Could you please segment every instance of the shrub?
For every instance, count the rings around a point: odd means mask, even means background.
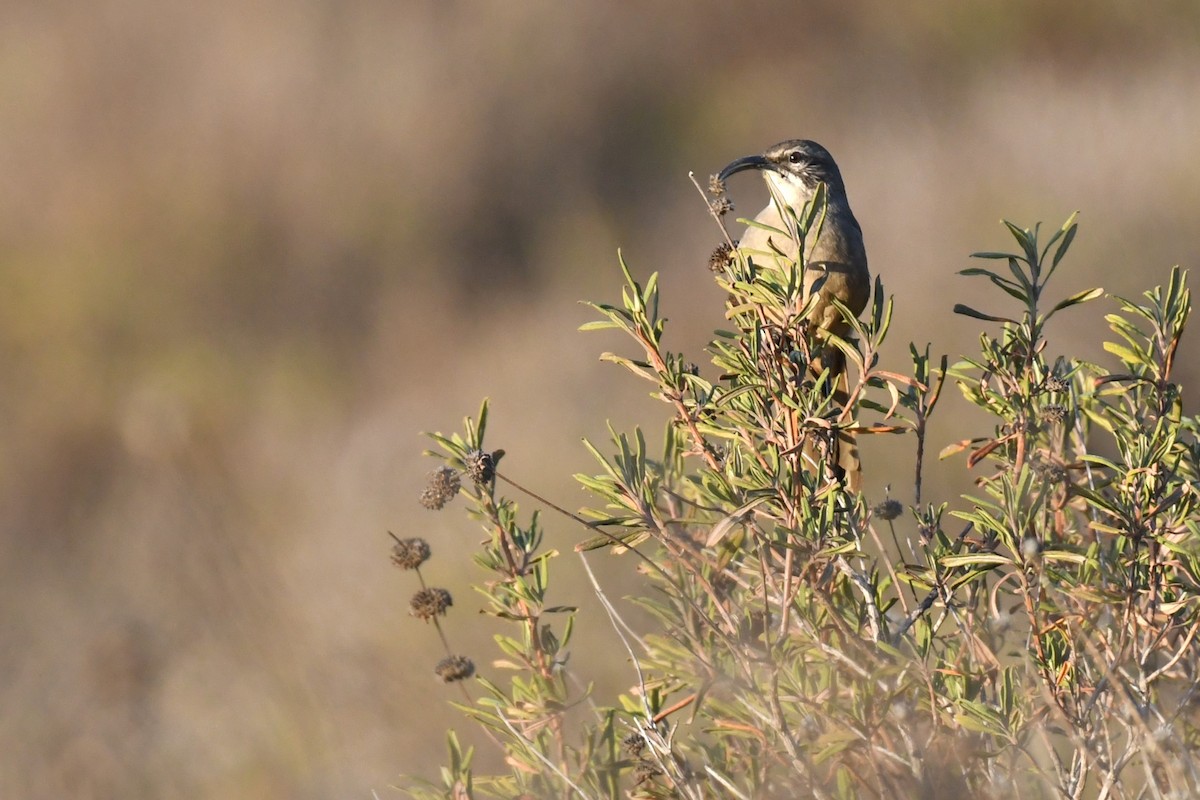
[[[1047,326],[1060,312],[1103,295],[1091,288],[1049,306],[1047,288],[1078,230],[1073,217],[1042,244],[1038,232],[1007,223],[1016,252],[976,254],[1001,268],[963,270],[992,282],[1013,311],[954,310],[987,323],[978,354],[951,365],[914,346],[907,369],[883,368],[879,355],[893,309],[878,280],[866,319],[854,323],[854,341],[832,340],[844,355],[844,376],[814,369],[799,265],[759,270],[726,242],[712,261],[731,327],[710,344],[714,378],[664,346],[656,276],[639,283],[625,264],[622,303],[593,305],[600,318],[584,328],[618,330],[637,343],[637,356],[604,355],[650,384],[671,412],[661,451],[652,454],[641,431],[614,433],[608,446],[587,445],[599,464],[599,474],[578,476],[597,504],[574,515],[510,481],[485,445],[487,403],[459,434],[434,436],[444,460],[422,502],[440,507],[460,492],[490,537],[477,554],[487,612],[512,632],[496,636],[502,656],[474,678],[480,696],[461,707],[505,753],[508,774],[479,776],[453,733],[441,783],[413,783],[411,797],[745,798],[838,797],[1186,797],[1200,790],[1192,757],[1198,741],[1200,560],[1197,556],[1197,419],[1184,415],[1173,372],[1191,301],[1183,271],[1107,317],[1121,371],[1048,352]],[[584,530],[580,551],[605,547],[636,561],[647,583],[636,599],[657,621],[653,631],[634,633],[595,586],[628,653],[632,690],[617,698],[596,698],[588,720],[566,713],[588,694],[567,679],[574,608],[549,602],[553,550],[544,547],[540,514],[524,517],[500,486],[531,497]],[[921,497],[927,423],[947,377],[995,422],[989,434],[965,438],[941,452],[978,471],[974,493],[950,504]],[[827,468],[828,444],[844,434],[908,434],[914,441],[913,503],[888,498],[872,507]],[[819,202],[795,213],[798,236],[821,221]]]

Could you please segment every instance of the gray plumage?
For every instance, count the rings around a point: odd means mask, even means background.
[[[835,296],[856,316],[865,308],[870,292],[870,277],[861,229],[850,207],[841,173],[832,157],[823,146],[808,140],[788,140],[772,147],[760,155],[738,159],[721,171],[719,178],[723,181],[736,172],[753,169],[759,171],[781,201],[800,214],[822,182],[827,186],[826,216],[820,230],[811,232],[805,241],[806,261],[805,287],[807,292],[822,278],[819,301],[811,319],[816,328],[845,336],[850,328],[827,299]],[[759,266],[771,266],[779,256],[795,261],[798,255],[797,242],[755,227],[748,227],[740,241],[740,248]],[[756,222],[785,230],[789,227],[773,199],[755,218]]]
[[[772,147],[761,154],[738,159],[723,169],[718,177],[721,182],[743,170],[758,170],[772,190],[773,198],[754,220],[758,223],[787,231],[793,227],[782,214],[779,202],[801,214],[822,183],[826,188],[826,208],[823,222],[806,236],[804,243],[805,267],[804,282],[805,298],[815,290],[819,296],[809,320],[818,338],[826,332],[845,338],[851,326],[830,300],[835,297],[856,317],[866,306],[870,292],[870,277],[861,229],[850,207],[840,170],[827,149],[810,140],[787,140]],[[772,268],[782,260],[798,261],[799,244],[792,238],[751,226],[744,232],[738,248],[759,267]],[[848,487],[856,492],[861,487],[861,468],[855,435],[844,430],[838,437],[834,458]],[[842,373],[840,353],[818,357],[812,368],[818,372],[828,366],[834,373]],[[847,401],[846,376],[840,374],[835,382],[835,399],[843,404]],[[806,456],[813,461],[814,451],[806,445]]]

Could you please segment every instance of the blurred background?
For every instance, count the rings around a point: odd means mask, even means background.
[[[627,347],[615,335],[573,332],[591,316],[576,300],[619,297],[618,246],[638,276],[661,271],[670,346],[705,364],[703,349],[723,310],[705,263],[719,236],[690,180],[787,137],[816,138],[837,156],[876,271],[897,303],[889,357],[903,372],[910,340],[956,357],[977,348],[980,323],[951,314],[955,301],[999,312],[1006,298],[957,273],[971,251],[1012,247],[998,219],[1055,227],[1079,209],[1081,231],[1057,278],[1057,298],[1094,285],[1131,297],[1165,280],[1170,265],[1200,262],[1200,4],[951,0],[712,4],[374,0],[177,3],[54,0],[0,6],[0,410],[0,796],[7,798],[304,798],[392,796],[401,773],[435,777],[447,725],[465,728],[431,669],[441,653],[435,632],[406,613],[415,577],[390,566],[388,530],[432,542],[426,578],[456,593],[446,633],[487,672],[496,652],[469,585],[479,528],[454,510],[431,514],[416,503],[432,460],[420,458],[423,430],[452,431],[491,396],[490,446],[507,449],[504,471],[574,509],[589,502],[569,476],[593,468],[579,440],[642,423],[656,442],[668,411],[598,353]],[[572,666],[607,700],[634,680],[572,557],[562,559],[558,601],[583,605]],[[911,500],[912,441],[865,443],[869,493]],[[1058,318],[1049,348],[1102,360],[1105,300]],[[929,449],[991,429],[963,423],[964,402],[948,387]],[[952,499],[970,486],[962,458],[928,465],[926,499]],[[754,216],[767,198],[761,181],[740,175],[729,186],[739,214]],[[637,586],[631,562],[595,555],[614,597]],[[548,543],[568,552],[582,532],[549,518]],[[1179,379],[1195,386],[1195,331]]]

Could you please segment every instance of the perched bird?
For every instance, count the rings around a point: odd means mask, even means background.
[[[791,207],[799,216],[823,183],[827,197],[823,222],[808,233],[803,243],[804,287],[806,298],[815,291],[818,298],[808,320],[816,341],[829,332],[843,338],[850,332],[850,323],[830,300],[836,298],[856,317],[866,306],[870,292],[870,278],[861,228],[850,207],[840,170],[828,151],[814,141],[797,139],[778,143],[761,154],[734,160],[717,175],[721,184],[732,175],[747,170],[759,170],[771,190],[772,198],[754,222],[788,232],[795,227],[784,207]],[[801,243],[789,237],[750,225],[740,240],[739,249],[757,266],[769,269],[783,261],[799,262]],[[848,487],[858,491],[862,476],[855,437],[844,430],[838,437],[835,460]],[[835,374],[844,372],[840,353],[826,347],[824,353],[814,360],[814,372],[828,368]],[[834,399],[846,400],[846,376],[839,374]]]

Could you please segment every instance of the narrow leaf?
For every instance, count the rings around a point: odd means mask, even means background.
[[[1009,318],[991,315],[976,310],[963,304],[955,304],[952,312],[962,315],[986,321],[1010,323],[1015,324],[1015,320]]]
[[[1061,301],[1047,313],[1045,319],[1049,319],[1054,314],[1060,310],[1076,305],[1096,299],[1104,294],[1103,288],[1097,287],[1074,294]]]

